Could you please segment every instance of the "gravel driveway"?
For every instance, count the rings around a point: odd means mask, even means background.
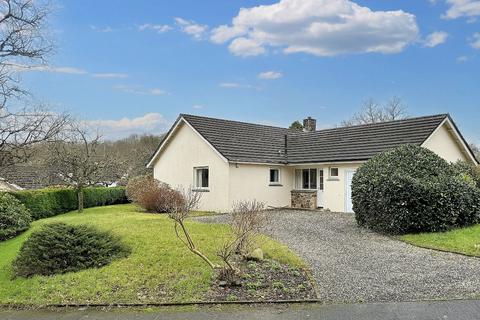
[[[342,213],[327,213],[291,210],[270,211],[269,225],[264,232],[286,244],[310,264],[313,275],[317,281],[319,298],[325,302],[368,302],[391,301],[407,301],[427,299],[436,299],[471,298],[480,296],[480,258],[471,258],[460,255],[419,248],[357,227],[353,215]],[[229,215],[197,218],[200,222],[225,222]]]

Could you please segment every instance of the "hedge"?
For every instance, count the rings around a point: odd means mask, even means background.
[[[4,193],[0,193],[0,241],[6,240],[14,237],[18,234],[26,230],[30,227],[31,219],[30,213],[20,201],[14,197],[8,194]]]
[[[78,206],[78,202],[76,193],[74,189],[61,189],[50,189],[26,190],[24,191],[10,192],[10,194],[17,198],[30,211],[33,220],[36,220],[53,216],[71,211],[76,210]],[[84,208],[90,207],[117,204],[128,203],[124,187],[114,187],[110,188],[102,187],[94,187],[84,189]]]

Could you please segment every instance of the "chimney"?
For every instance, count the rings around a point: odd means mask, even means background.
[[[305,133],[306,132],[312,132],[316,131],[316,119],[314,119],[309,116],[309,117],[303,120],[303,125]]]

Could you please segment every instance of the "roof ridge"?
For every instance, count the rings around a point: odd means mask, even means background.
[[[250,125],[254,125],[258,126],[274,128],[286,130],[289,130],[289,128],[282,127],[270,125],[260,124],[250,122],[233,120],[228,119],[211,117],[203,116],[196,115],[190,114],[181,113],[180,116],[181,117],[187,116],[207,119],[218,120],[229,122],[244,124]]]
[[[378,126],[391,124],[394,123],[408,122],[411,121],[432,118],[441,117],[445,118],[450,117],[450,113],[445,113],[441,114],[438,114],[422,116],[414,117],[403,119],[392,120],[380,122],[366,124],[362,124],[340,127],[338,127],[322,129],[310,132],[299,131],[293,132],[301,134],[304,133],[311,134],[328,131],[347,129],[356,128],[361,128]]]

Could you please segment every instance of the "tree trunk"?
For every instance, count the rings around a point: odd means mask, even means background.
[[[78,188],[77,191],[78,207],[78,211],[79,213],[83,212],[84,206],[84,197],[83,188]]]

